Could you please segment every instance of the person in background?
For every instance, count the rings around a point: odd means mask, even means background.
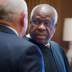
[[[36,70],[40,70],[40,67],[37,65],[40,65],[40,61],[39,63],[36,59],[37,57],[39,61],[40,58],[36,55],[40,55],[41,58],[41,56],[37,49],[34,49],[38,47],[37,46],[29,42],[25,39],[23,37],[25,34],[27,27],[28,23],[27,25],[28,18],[27,17],[28,12],[27,9],[27,5],[25,1],[23,0],[0,0],[0,72],[39,72]],[[36,66],[38,67],[34,68],[32,67]]]
[[[41,52],[41,54],[43,58],[42,63],[43,61],[42,65],[44,69],[41,71],[46,72],[70,72],[69,67],[68,61],[66,56],[64,52],[62,47],[57,43],[56,42],[51,40],[55,32],[57,26],[58,14],[56,9],[52,6],[48,4],[40,4],[36,6],[32,9],[30,17],[30,25],[29,34],[25,36],[28,38],[26,39],[33,43],[37,45],[39,48]]]

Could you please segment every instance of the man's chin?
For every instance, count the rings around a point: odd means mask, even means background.
[[[36,41],[38,44],[46,44],[48,42],[42,39],[39,40],[38,38]]]
[[[47,37],[43,35],[39,35],[35,37],[38,39],[43,40],[47,39],[45,38]]]

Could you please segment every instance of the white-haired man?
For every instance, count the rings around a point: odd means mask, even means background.
[[[26,39],[22,38],[25,34],[27,26],[27,6],[25,1],[23,0],[0,0],[0,72],[39,72],[35,69],[37,68],[32,68],[32,67],[40,64],[36,59],[36,58],[41,59],[36,56],[40,54],[36,48],[37,46],[27,41]],[[39,71],[39,69],[41,68],[37,67]]]
[[[30,36],[28,34],[27,36],[31,38],[28,38],[28,40],[35,44],[39,46],[41,53],[41,54],[43,58],[42,62],[44,63],[42,63],[43,69],[42,67],[42,72],[69,72],[69,65],[67,59],[63,50],[60,45],[59,45],[53,41],[51,41],[51,39],[53,36],[55,32],[58,18],[58,14],[55,8],[52,6],[48,4],[42,4],[38,5],[32,9],[31,15],[30,18],[30,32],[29,30]]]
[[[24,20],[27,13],[27,6],[25,1],[23,0],[0,0],[0,72],[18,72],[18,68],[20,67],[17,67],[17,63],[16,60],[17,62],[20,55],[21,57],[21,53],[22,51],[21,49],[23,45],[24,44],[20,44],[24,42],[19,38],[23,38],[21,37],[24,35],[26,30],[25,29],[25,25],[27,28],[27,24],[25,24]],[[20,70],[19,72],[21,72]]]

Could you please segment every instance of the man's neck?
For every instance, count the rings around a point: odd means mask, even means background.
[[[6,26],[7,28],[11,29],[16,35],[19,36],[18,32],[17,31],[16,29],[12,28],[15,27],[15,26],[12,27],[8,25],[13,25],[13,24],[10,24],[11,23],[3,20],[0,20],[0,25]],[[14,25],[15,25],[15,24]]]
[[[19,36],[18,32],[13,28],[9,26],[5,26],[7,27],[13,31],[17,36]]]

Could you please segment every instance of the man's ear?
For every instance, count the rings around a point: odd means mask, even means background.
[[[54,36],[56,29],[55,27],[52,31],[51,29],[50,35],[50,39],[52,39],[53,35]]]
[[[29,21],[30,25],[32,22],[30,19]]]
[[[24,26],[24,16],[25,18],[24,14],[21,14],[20,19],[20,24],[23,28]]]
[[[21,14],[20,18],[19,19],[19,33],[20,37],[22,37],[24,32],[24,14]]]

